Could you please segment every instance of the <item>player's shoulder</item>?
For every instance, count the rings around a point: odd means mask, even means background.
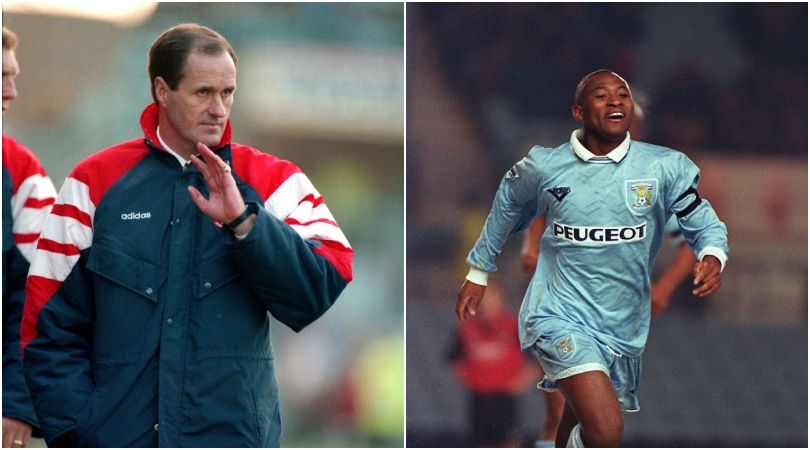
[[[573,161],[573,154],[569,143],[564,143],[556,147],[547,147],[540,145],[536,145],[532,147],[522,162],[526,169],[534,171],[540,174],[547,174],[550,172],[556,172],[563,169]]]
[[[71,183],[78,182],[86,186],[91,199],[95,205],[98,205],[110,187],[117,183],[120,179],[148,155],[150,151],[143,138],[135,138],[98,151],[80,161],[71,172],[69,176]]]
[[[24,145],[9,136],[3,134],[2,139],[2,164],[5,170],[11,178],[13,184],[15,189],[27,179],[33,176],[47,177],[46,171],[34,152]]]
[[[29,148],[10,136],[3,134],[2,137],[2,145],[4,154],[7,152],[12,153],[16,155],[17,153],[22,154],[26,157],[31,157],[35,158],[34,154]]]
[[[532,146],[524,160],[529,160],[534,164],[541,167],[554,162],[562,162],[566,160],[566,156],[572,154],[568,142],[556,147],[548,147],[540,145],[536,145]]]
[[[102,172],[117,172],[123,168],[129,168],[136,162],[148,155],[149,149],[145,143],[143,138],[136,138],[100,150],[86,157],[77,164],[71,173],[71,176],[83,174],[92,174]]]
[[[26,146],[15,139],[3,133],[2,138],[3,165],[7,167],[11,165],[24,165],[26,166],[32,164],[39,166],[40,164],[38,159],[34,152]]]
[[[234,171],[241,179],[257,190],[261,197],[266,199],[271,194],[280,186],[292,178],[304,177],[302,170],[296,163],[262,151],[253,147],[236,143],[231,143],[231,155],[233,163]]]
[[[680,151],[672,148],[663,146],[640,141],[632,141],[631,146],[633,150],[644,154],[645,156],[650,157],[676,160],[680,160],[686,158],[686,155]]]
[[[296,163],[247,145],[231,143],[231,153],[235,171],[239,174],[249,175],[254,174],[259,174],[265,177],[272,175],[277,175],[283,173],[292,173],[302,171]]]
[[[564,143],[556,147],[548,147],[540,145],[535,145],[531,147],[528,153],[528,156],[537,159],[543,159],[562,154],[564,153],[566,149],[570,148],[570,144]]]

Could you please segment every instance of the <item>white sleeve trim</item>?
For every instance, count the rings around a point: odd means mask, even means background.
[[[466,281],[467,280],[478,285],[487,286],[487,283],[489,272],[478,269],[474,267],[470,267],[470,271],[466,277]]]
[[[721,249],[717,247],[711,246],[706,246],[698,255],[698,260],[701,261],[706,255],[715,256],[720,261],[721,267],[721,273],[724,268],[728,257],[726,253]]]

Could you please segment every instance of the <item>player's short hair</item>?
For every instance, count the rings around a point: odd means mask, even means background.
[[[583,90],[588,81],[593,77],[599,74],[604,73],[609,73],[617,77],[623,81],[629,87],[629,83],[622,77],[615,72],[611,70],[602,68],[594,71],[586,75],[581,79],[577,85],[575,92],[575,105],[580,104],[579,100]]]
[[[163,32],[149,48],[148,72],[150,79],[153,100],[157,102],[155,91],[154,82],[157,77],[163,78],[170,89],[175,90],[184,75],[185,63],[192,52],[197,51],[210,55],[216,55],[226,51],[237,64],[237,55],[228,41],[221,35],[212,29],[196,23],[184,23],[172,27]]]
[[[2,46],[3,50],[13,50],[17,48],[18,42],[17,34],[4,26],[2,28]]]

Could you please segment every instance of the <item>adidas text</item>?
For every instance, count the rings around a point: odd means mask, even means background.
[[[129,212],[131,213],[126,213],[121,215],[121,219],[124,220],[136,220],[147,219],[151,218],[151,213],[149,212]]]

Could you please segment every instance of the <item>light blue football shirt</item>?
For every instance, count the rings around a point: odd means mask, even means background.
[[[529,154],[508,171],[501,183],[481,234],[466,261],[474,268],[488,272],[497,271],[495,260],[509,237],[527,226],[536,215],[547,213],[546,228],[541,239],[540,259],[523,301],[519,315],[521,346],[529,348],[544,330],[559,325],[561,320],[583,329],[615,350],[633,358],[642,354],[647,338],[650,320],[650,272],[661,244],[667,219],[674,215],[687,241],[700,260],[707,254],[715,256],[725,265],[728,249],[726,226],[719,219],[709,203],[698,196],[699,169],[687,156],[671,149],[631,140],[628,135],[624,142],[606,156],[594,156],[579,142],[577,129],[568,142],[556,148],[533,147]]]

